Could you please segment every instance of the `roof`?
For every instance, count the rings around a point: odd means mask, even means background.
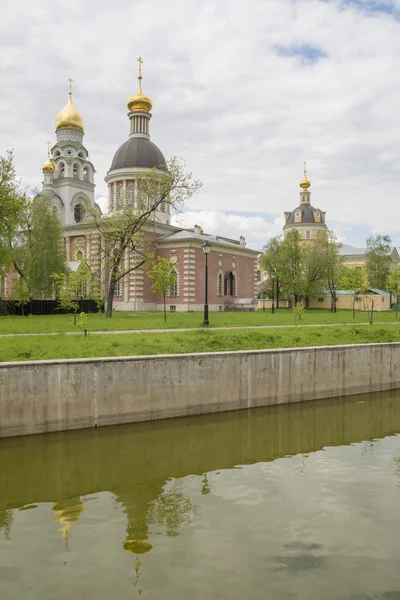
[[[164,235],[157,239],[157,242],[173,242],[192,241],[196,240],[200,242],[208,241],[212,244],[225,246],[237,250],[247,250],[251,252],[259,252],[257,251],[245,246],[241,246],[239,241],[217,235],[217,236],[209,234],[196,234],[193,229],[180,229],[180,230]]]
[[[303,203],[297,207],[291,212],[289,217],[285,224],[286,225],[300,224],[295,222],[295,213],[300,210],[302,214],[301,220],[301,224],[309,224],[325,225],[325,217],[323,211],[317,208],[315,208],[311,205],[307,203]],[[316,221],[314,217],[314,212],[319,210],[320,214],[320,222]]]
[[[368,293],[372,292],[372,294],[388,296],[390,295],[389,293],[379,289],[372,288],[368,288],[362,294],[360,291],[359,295],[371,295]],[[354,290],[336,290],[336,295],[339,296],[350,296],[357,292]],[[327,296],[331,295],[331,292],[327,290],[323,290],[325,291],[320,291],[315,294],[317,296]]]
[[[362,257],[365,256],[366,248],[358,248],[350,246],[346,244],[342,244],[339,248],[339,255],[342,256],[358,256]]]
[[[166,160],[162,153],[156,145],[147,138],[135,137],[130,139],[129,139],[121,145],[115,154],[111,165],[110,170],[128,168],[133,168],[137,167],[142,168],[151,168],[155,167],[166,168]]]

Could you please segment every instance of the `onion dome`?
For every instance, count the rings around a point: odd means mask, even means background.
[[[308,189],[311,185],[311,183],[308,179],[306,173],[306,162],[304,162],[304,176],[301,182],[300,181],[300,186],[304,191],[308,191]]]
[[[51,160],[49,154],[48,157],[44,163],[42,165],[42,171],[45,173],[54,173],[55,169],[55,165],[54,164]]]
[[[111,166],[111,170],[126,168],[151,168],[155,167],[166,170],[167,166],[166,160],[162,153],[156,145],[149,140],[144,138],[131,138],[122,144],[115,153]]]
[[[83,133],[84,131],[84,121],[82,116],[77,110],[74,105],[72,101],[72,80],[70,79],[70,83],[69,98],[67,103],[57,116],[56,121],[56,130],[63,129],[71,129],[79,131]]]
[[[152,108],[152,102],[150,98],[143,94],[142,89],[142,71],[141,69],[143,61],[141,57],[138,58],[139,68],[139,72],[138,79],[139,85],[137,94],[129,98],[127,102],[127,108],[131,111],[141,111],[150,112]]]

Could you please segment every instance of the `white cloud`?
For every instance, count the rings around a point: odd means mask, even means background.
[[[302,175],[302,161],[307,159],[313,204],[327,211],[327,217],[345,229],[348,244],[355,228],[391,233],[400,243],[400,204],[396,199],[400,175],[400,120],[397,109],[400,104],[400,22],[384,11],[368,12],[367,7],[346,6],[342,0],[250,0],[244,3],[239,0],[176,0],[94,1],[69,0],[68,6],[48,0],[19,1],[3,12],[0,28],[0,67],[3,92],[0,99],[0,153],[14,146],[18,171],[27,186],[39,186],[47,139],[53,138],[54,118],[66,100],[68,76],[75,80],[74,101],[86,120],[85,141],[96,168],[97,193],[105,198],[107,190],[104,178],[116,150],[128,137],[125,101],[136,89],[136,56],[144,56],[144,91],[153,98],[152,139],[167,156],[175,154],[186,159],[188,167],[205,185],[186,209],[191,213],[202,213],[205,227],[218,226],[234,238],[245,226],[257,242],[277,225],[256,216],[269,213],[278,217],[298,204],[298,182]],[[327,57],[313,62],[302,56],[279,56],[276,49],[308,46],[322,51]],[[255,213],[255,220],[235,216],[235,212]],[[387,7],[400,7],[400,1],[385,0]]]

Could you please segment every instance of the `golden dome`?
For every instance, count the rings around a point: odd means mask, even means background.
[[[152,107],[152,103],[151,99],[143,94],[142,89],[142,75],[141,66],[143,62],[142,58],[140,57],[138,58],[139,68],[139,73],[138,77],[139,85],[137,94],[129,98],[127,102],[127,106],[130,111],[141,111],[150,112]]]
[[[54,173],[55,169],[55,165],[54,164],[51,160],[49,156],[48,157],[42,166],[42,171],[45,173]]]
[[[306,173],[306,162],[304,162],[304,176],[301,182],[300,181],[300,186],[304,191],[308,191],[308,189],[311,185],[311,183],[308,179]]]
[[[71,89],[72,80],[70,79],[70,83],[69,98],[67,103],[57,116],[56,121],[56,130],[63,129],[71,129],[79,131],[83,133],[84,131],[84,121],[81,115],[77,110],[72,102],[72,87]]]

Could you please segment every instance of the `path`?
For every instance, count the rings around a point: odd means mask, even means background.
[[[369,325],[368,322],[348,322],[344,323],[313,324],[285,325],[264,325],[242,326],[238,326],[212,327],[208,328],[203,327],[187,328],[176,328],[133,330],[88,331],[90,335],[140,334],[155,333],[175,333],[197,331],[224,331],[250,329],[271,329],[294,328],[330,327],[347,326],[358,326]],[[67,331],[65,332],[24,333],[14,333],[0,334],[0,338],[13,337],[48,336],[65,335],[80,335],[81,333],[77,331]],[[397,325],[398,321],[386,322],[379,321],[373,324],[380,325]]]

